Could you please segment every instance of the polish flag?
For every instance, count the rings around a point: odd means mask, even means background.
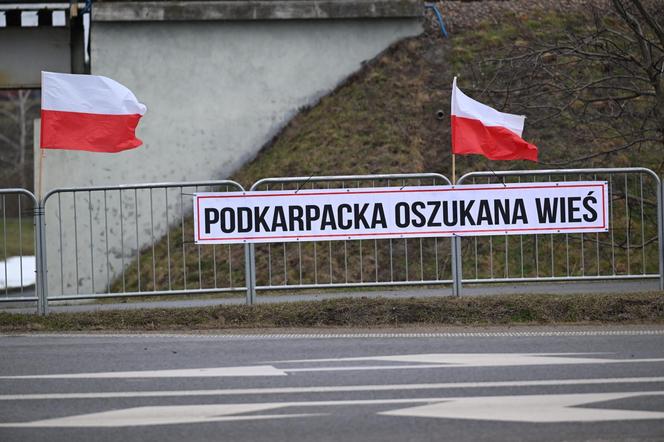
[[[143,142],[135,136],[135,129],[141,117],[147,110],[146,106],[138,101],[134,94],[124,86],[113,80],[102,76],[67,74],[42,72],[41,149],[60,149],[102,152],[118,152],[140,146]]]
[[[522,160],[538,161],[538,150],[536,146],[527,142],[521,138],[524,126],[525,116],[503,113],[470,98],[457,88],[455,77],[453,82],[451,112],[452,154],[480,154],[491,160]]]

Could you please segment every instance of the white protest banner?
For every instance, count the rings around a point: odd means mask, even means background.
[[[200,244],[262,242],[279,242],[358,239],[503,235],[599,232],[608,231],[608,184],[603,182],[568,182],[404,187],[236,192],[220,193],[195,193],[194,198],[195,243]]]

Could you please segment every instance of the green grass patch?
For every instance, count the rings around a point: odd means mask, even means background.
[[[41,317],[35,315],[0,312],[0,332],[52,331],[98,331],[113,330],[130,331],[207,330],[259,328],[328,327],[393,327],[419,325],[517,325],[655,323],[664,323],[664,292],[634,294],[534,295],[519,295],[393,299],[348,298],[319,301],[293,302],[248,306],[244,305],[170,309],[152,309],[71,313],[56,313]]]
[[[17,218],[5,218],[4,221],[0,220],[0,261],[10,257],[23,255],[24,256],[34,255],[34,230],[32,217],[24,217],[20,220]]]

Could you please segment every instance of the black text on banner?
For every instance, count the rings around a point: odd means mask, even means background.
[[[601,182],[571,182],[435,186],[276,191],[231,192],[225,193],[197,193],[194,197],[195,242],[199,244],[263,242],[279,242],[356,239],[501,235],[601,232],[608,230],[608,184]]]

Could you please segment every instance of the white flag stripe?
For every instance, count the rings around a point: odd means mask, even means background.
[[[121,84],[107,77],[91,75],[65,74],[46,72],[42,72],[42,110],[109,115],[124,115],[145,114],[147,109],[145,105],[139,102],[134,94],[127,88]]]
[[[500,112],[465,95],[457,86],[455,77],[453,81],[452,96],[452,115],[454,116],[473,119],[481,121],[486,126],[499,126],[507,128],[521,137],[523,131],[525,120],[525,116],[518,115]]]

